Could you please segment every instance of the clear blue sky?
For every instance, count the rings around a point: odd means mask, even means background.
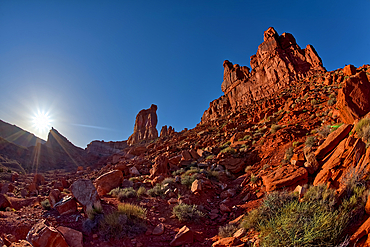
[[[133,131],[136,114],[142,109],[149,108],[151,104],[158,104],[158,131],[165,125],[171,125],[178,131],[196,126],[210,102],[223,94],[220,88],[223,78],[223,61],[227,59],[232,62],[250,67],[250,56],[256,53],[258,45],[263,41],[263,32],[272,25],[279,34],[286,32],[292,33],[302,49],[312,43],[329,71],[340,68],[347,64],[358,66],[370,63],[370,1],[245,1],[237,0],[219,1],[215,0],[205,1],[180,0],[172,1],[35,1],[0,1],[0,119],[15,124],[46,139],[47,131],[39,132],[32,126],[31,119],[37,110],[48,111],[52,121],[51,125],[78,146],[84,147],[93,140],[126,140]]]

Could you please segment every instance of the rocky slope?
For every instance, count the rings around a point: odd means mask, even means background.
[[[270,70],[288,72],[280,76],[285,86],[273,86],[280,81],[263,80],[274,90],[257,94],[256,98],[235,98],[239,105],[232,103],[226,95],[211,103],[212,112],[193,129],[176,132],[164,127],[159,138],[144,139],[86,168],[79,167],[72,171],[57,170],[38,174],[10,175],[1,183],[0,190],[6,196],[0,197],[0,220],[0,235],[7,246],[27,246],[53,242],[63,246],[266,246],[267,235],[254,227],[246,227],[245,221],[268,198],[276,192],[296,190],[300,199],[296,201],[297,205],[306,205],[304,191],[314,186],[318,188],[329,187],[335,203],[326,203],[330,210],[342,210],[342,201],[355,208],[348,217],[350,222],[334,241],[339,246],[369,246],[368,234],[370,230],[370,202],[367,203],[370,169],[370,116],[366,94],[369,87],[370,65],[365,65],[359,68],[350,65],[334,71],[325,71],[317,54],[298,48],[290,35],[278,36],[271,28],[265,32],[265,46],[277,48],[268,57],[268,61],[280,61],[282,54],[294,54],[285,59],[283,68],[281,62],[271,65]],[[147,217],[133,220],[130,214],[121,214],[122,207],[130,204],[140,206]],[[330,218],[330,226],[339,221],[337,215]],[[354,187],[358,196],[347,198]],[[290,50],[282,49],[286,43],[292,44]],[[152,117],[142,117],[141,122],[148,122]],[[45,206],[45,199],[49,200],[52,208]],[[239,84],[250,88],[247,80]],[[311,242],[312,247],[324,242]],[[245,67],[241,72],[249,76]],[[300,57],[299,64],[294,56]],[[218,111],[217,118],[211,117]],[[285,229],[279,228],[282,235]]]
[[[226,59],[223,64],[224,70],[224,79],[221,86],[224,96],[210,103],[210,108],[204,114],[202,118],[202,122],[213,120],[230,112],[234,111],[259,100],[270,96],[279,90],[298,80],[314,74],[325,72],[321,59],[316,52],[313,46],[309,45],[304,49],[300,48],[292,34],[284,33],[280,36],[271,26],[264,34],[264,42],[258,46],[257,53],[250,58],[251,71],[247,66],[240,66],[237,64],[233,64]]]
[[[0,136],[8,141],[20,146],[27,147],[34,146],[38,143],[42,143],[41,144],[45,143],[45,141],[37,137],[33,134],[26,131],[14,125],[12,125],[1,120],[0,121]]]

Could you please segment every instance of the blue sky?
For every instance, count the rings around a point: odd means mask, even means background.
[[[370,63],[370,1],[243,1],[239,0],[225,1],[192,1],[188,0],[166,1],[6,1],[0,1],[0,119],[19,126],[45,139],[48,131],[40,132],[32,126],[32,118],[38,110],[48,112],[54,127],[76,145],[84,147],[93,140],[126,140],[133,131],[136,114],[142,109],[149,108],[151,104],[158,104],[158,131],[164,125],[171,125],[178,131],[196,126],[211,101],[222,95],[220,87],[223,79],[222,61],[226,60],[250,67],[250,56],[256,53],[258,45],[263,41],[263,32],[272,25],[280,35],[284,32],[292,33],[302,49],[312,43],[328,71],[350,64],[357,66]]]

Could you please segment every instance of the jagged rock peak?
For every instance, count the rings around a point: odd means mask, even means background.
[[[136,117],[134,129],[134,133],[130,136],[127,142],[130,146],[131,145],[147,140],[152,140],[158,137],[158,132],[156,128],[157,122],[157,116],[156,112],[157,110],[157,106],[155,105],[153,103],[149,109],[144,109],[139,112]]]
[[[271,27],[264,33],[264,42],[259,45],[257,53],[250,58],[251,71],[248,67],[234,64],[227,60],[223,62],[224,72],[224,76],[221,88],[226,98],[218,99],[210,104],[210,108],[206,110],[202,118],[202,122],[216,119],[226,113],[231,112],[251,103],[270,96],[279,90],[296,81],[319,72],[326,72],[321,59],[318,55],[313,46],[309,45],[304,49],[300,48],[292,34],[288,33],[284,33],[279,36],[275,29]],[[222,102],[222,106],[218,106],[218,102]]]

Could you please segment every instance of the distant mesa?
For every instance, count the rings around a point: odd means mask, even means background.
[[[127,142],[129,145],[133,145],[141,142],[144,141],[152,140],[158,138],[158,132],[156,128],[157,122],[157,116],[156,112],[157,110],[157,106],[153,104],[152,104],[150,108],[148,109],[144,109],[139,112],[136,117],[133,134],[129,137]]]
[[[293,82],[314,74],[327,71],[323,66],[322,61],[313,47],[309,45],[304,49],[300,48],[292,34],[288,33],[284,33],[279,36],[275,29],[271,27],[264,33],[264,42],[258,46],[257,53],[250,58],[251,71],[248,67],[234,64],[227,60],[223,62],[224,72],[224,76],[221,88],[224,93],[224,95],[210,103],[210,108],[204,112],[201,122],[204,122],[216,119],[227,114],[231,111],[235,111],[260,99],[268,97]]]

